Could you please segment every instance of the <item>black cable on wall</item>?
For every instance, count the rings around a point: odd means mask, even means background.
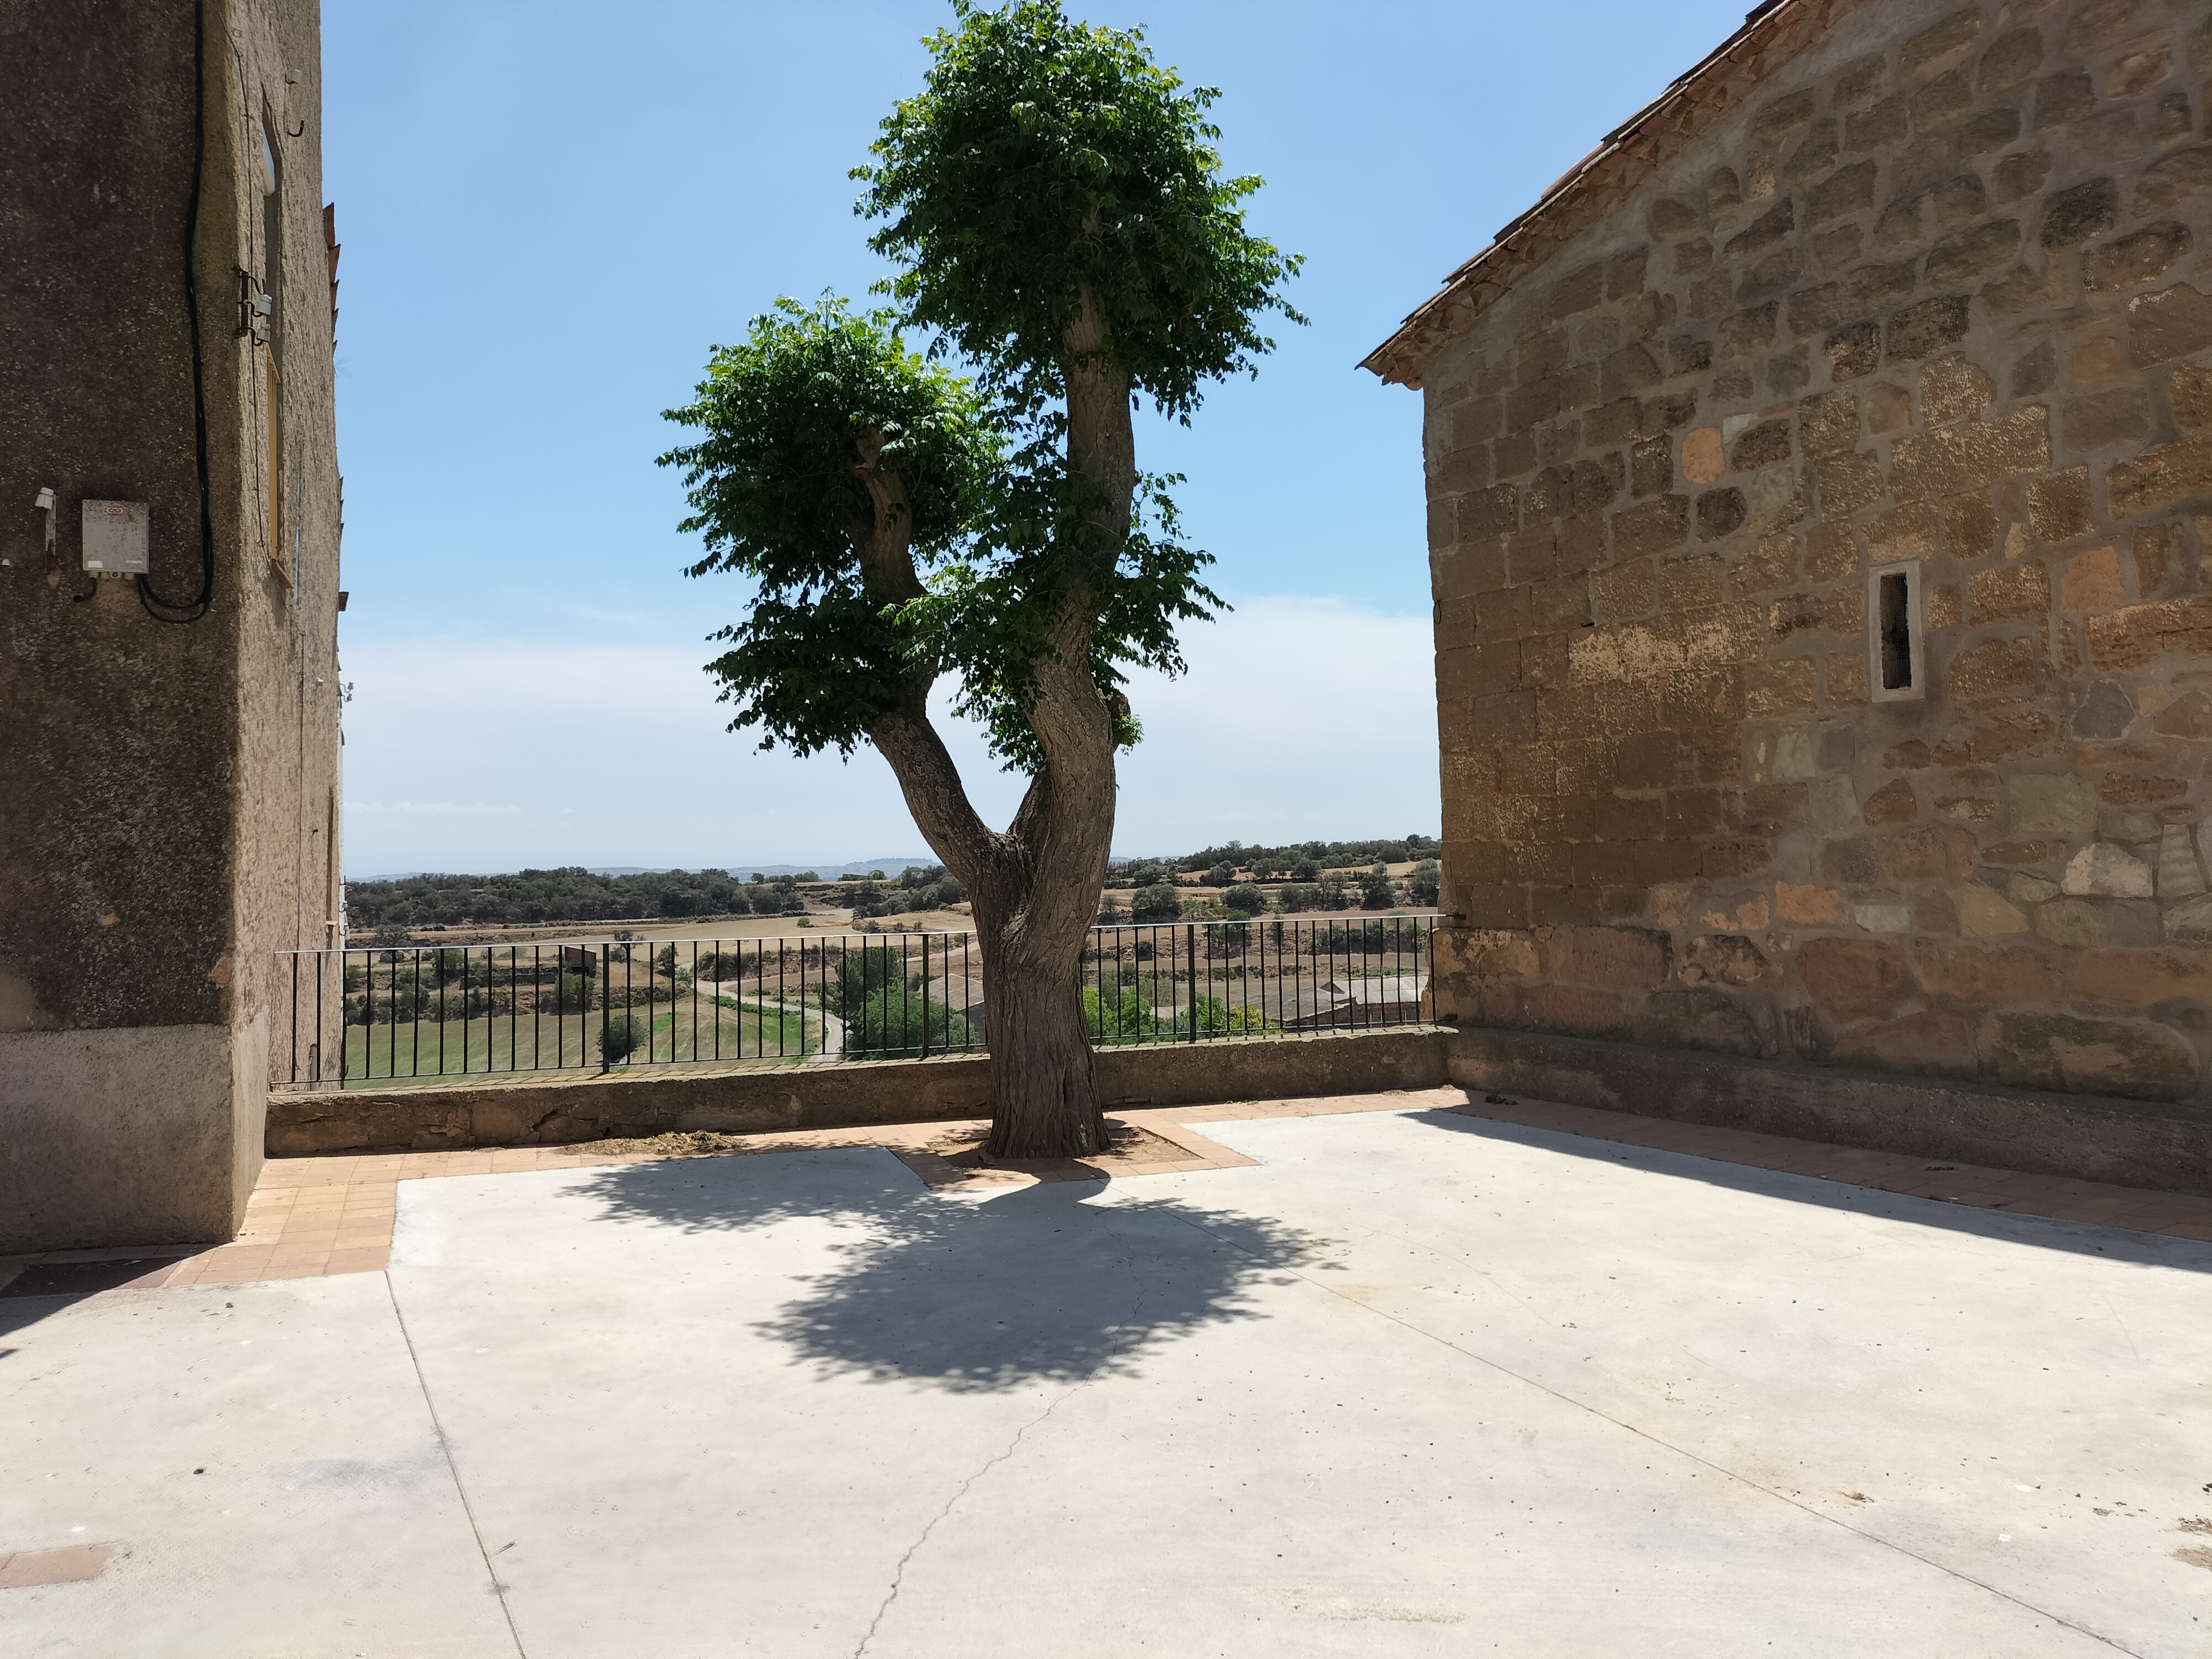
[[[205,90],[204,26],[205,0],[194,0],[194,34],[193,142],[184,237],[184,287],[191,359],[197,471],[199,496],[201,574],[198,595],[188,601],[172,600],[158,592],[147,574],[135,579],[142,605],[157,622],[182,624],[196,621],[208,614],[214,596],[216,569],[208,430],[200,313],[195,264],[197,234],[201,201],[205,139]]]

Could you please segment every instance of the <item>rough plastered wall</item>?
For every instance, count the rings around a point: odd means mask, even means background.
[[[0,80],[0,121],[14,164],[0,171],[0,1250],[228,1237],[260,1164],[270,1048],[283,1012],[272,952],[326,942],[324,865],[337,763],[334,650],[337,512],[327,252],[320,229],[318,11],[312,0],[204,0],[204,70],[195,86],[194,5],[88,6],[72,0],[0,5],[0,54],[37,69]],[[134,583],[82,574],[81,501],[147,502],[154,583],[172,598],[199,589],[201,507],[186,258],[197,278],[215,567],[213,603],[198,620],[165,624],[142,607]],[[266,122],[281,161],[283,363],[272,404],[268,343],[240,331],[239,270],[267,269],[259,127]],[[44,487],[58,496],[57,559],[51,567],[34,496]],[[196,110],[204,116],[198,224],[188,239]]]
[[[1462,922],[1439,951],[1440,1008],[1461,1021],[2142,1098],[2204,1103],[2212,1018],[2212,6],[2156,0],[2014,0],[1961,7],[1875,0],[1838,7],[1814,43],[1423,363],[1444,778],[1446,906]],[[1916,695],[1869,697],[1869,573],[1911,568],[1925,624]]]

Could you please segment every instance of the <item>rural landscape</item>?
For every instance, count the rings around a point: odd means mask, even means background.
[[[981,1049],[987,989],[965,890],[939,865],[821,878],[815,872],[526,871],[507,877],[422,875],[348,886],[356,930],[335,984],[326,952],[307,961],[293,996],[301,1030],[321,1030],[319,996],[343,1007],[344,1050],[334,1079],[319,1054],[293,1046],[294,1081],[369,1085],[477,1078],[492,1073],[660,1064],[745,1068],[826,1060],[922,1058]],[[1399,839],[1250,847],[1233,842],[1177,857],[1116,861],[1081,963],[1084,1015],[1094,1046],[1194,1041],[1415,1023],[1425,1018],[1427,954],[1439,879],[1436,841],[1416,833]]]

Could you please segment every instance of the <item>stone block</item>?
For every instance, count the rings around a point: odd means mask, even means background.
[[[2137,217],[2166,211],[2191,198],[2212,189],[2212,144],[2182,150],[2162,159],[2146,168],[2136,184],[2132,203],[2132,212]]]
[[[2085,899],[2058,898],[2036,905],[2030,912],[2031,926],[2038,935],[2060,947],[2077,949],[2095,947],[2107,943],[2108,935],[2102,908]]]
[[[1814,226],[1869,210],[1873,204],[1879,163],[1869,159],[1836,170],[1808,192],[1807,225]]]
[[[1818,493],[1821,516],[1832,523],[1844,519],[1876,502],[1884,492],[1880,462],[1875,453],[1834,453],[1813,462],[1805,471]]]
[[[1905,951],[1899,945],[1873,939],[1819,938],[1806,939],[1797,951],[1798,975],[1808,994],[1841,1017],[1859,1017],[1896,1011],[1904,1006],[1914,989]]]
[[[1688,496],[1668,495],[1616,511],[1611,517],[1613,556],[1621,559],[1671,550],[1686,541],[1689,532],[1691,502]]]
[[[2085,287],[2091,292],[2112,291],[2160,277],[2190,251],[2192,238],[2186,227],[2176,221],[2164,221],[2085,252],[2081,267]]]
[[[2070,981],[2074,997],[2083,1002],[2147,1010],[2164,1002],[2179,1000],[2212,1006],[2212,951],[2184,948],[2138,949],[2106,949],[2087,951],[2076,963]]]
[[[1679,975],[1686,986],[1713,985],[1737,990],[1755,989],[1779,983],[1781,974],[1753,939],[1741,935],[1713,934],[1694,937],[1686,945]]]
[[[1796,885],[1784,882],[1776,884],[1776,912],[1781,920],[1807,925],[1832,925],[1840,921],[1843,906],[1842,895],[1837,890],[1815,885]]]
[[[1977,623],[2007,620],[2040,620],[2048,615],[2050,605],[2050,583],[2048,569],[2039,562],[2023,563],[1972,573],[1968,580],[1973,617]]]
[[[1741,527],[1748,514],[1742,491],[1729,489],[1706,491],[1697,497],[1696,514],[1698,538],[1702,541],[1719,540]]]
[[[1901,501],[1939,499],[1983,489],[2010,476],[2048,471],[2051,460],[2049,410],[2046,405],[2031,404],[1996,420],[1973,422],[1930,433],[1905,433],[1892,444],[1890,491]]]
[[[2154,895],[2154,879],[2151,869],[2124,849],[2111,843],[2099,842],[2082,848],[2068,861],[2061,882],[2062,891],[2069,896],[2148,898]]]
[[[2194,656],[2212,656],[2212,597],[2198,597],[2130,606],[2087,620],[2091,659],[2100,670],[2116,672],[2142,667],[2169,653]]]
[[[1999,948],[1961,947],[1952,951],[1946,965],[1949,988],[1954,994],[1966,1000],[2016,1006],[2060,1002],[2064,995],[2064,959],[2058,952],[2041,944],[2024,942]]]
[[[1886,331],[1886,353],[1891,360],[1917,361],[1964,337],[1968,325],[1968,306],[1964,295],[1948,295],[1925,301],[1901,310],[1889,319]]]
[[[1962,935],[1971,938],[1995,937],[2027,933],[2028,923],[2021,910],[1988,887],[1974,883],[1963,888],[1959,894],[1959,930]]]
[[[2200,1068],[2194,1048],[2176,1032],[2145,1022],[2087,1018],[2058,1013],[2003,1012],[1994,1017],[1995,1040],[1990,1046],[1999,1080],[2019,1086],[2165,1100],[2177,1099],[2191,1091]]]
[[[2117,550],[2107,546],[2083,551],[2067,562],[2061,586],[2062,607],[2069,612],[2110,612],[2124,605],[2127,596]]]
[[[1631,1019],[1630,1032],[1637,1042],[1667,1048],[1683,1048],[1753,1056],[1771,1052],[1774,1046],[1766,1033],[1771,1027],[1771,1012],[1764,1003],[1755,1006],[1715,987],[1665,989],[1650,995]]]
[[[2006,780],[2009,833],[2017,837],[2081,838],[2092,833],[2096,823],[2097,808],[2094,787],[2087,780],[2069,775],[2020,773]]]
[[[2212,300],[2189,284],[2179,283],[2154,294],[2138,296],[2129,302],[2129,356],[2136,367],[2146,367],[2197,352],[2212,344]]]
[[[1960,157],[1966,160],[1997,153],[2009,147],[2018,137],[2022,127],[2021,112],[2017,106],[2007,106],[1984,110],[1959,125],[1957,140]]]
[[[2086,70],[2069,70],[2049,75],[2036,83],[2033,101],[2033,126],[2039,131],[2063,125],[2091,112],[2095,106],[2095,91],[2092,79]]]
[[[2037,538],[2048,542],[2063,541],[2094,532],[2095,526],[2090,501],[2089,474],[2085,465],[2031,479],[2027,489],[2030,526]]]
[[[1972,1078],[1978,1072],[1978,1042],[1975,1019],[1960,1010],[1934,1009],[1849,1028],[1836,1034],[1831,1056],[1837,1061],[1875,1069],[1958,1078]]]
[[[1900,777],[1887,783],[1869,798],[1863,810],[1864,821],[1870,826],[1885,827],[1913,823],[1918,816],[1918,807],[1915,793],[1909,781]]]
[[[1895,94],[1863,111],[1847,117],[1844,137],[1844,149],[1853,152],[1885,149],[1903,140],[1909,131],[1907,98]]]
[[[2034,27],[2015,27],[1995,39],[1983,57],[1978,69],[1978,88],[1985,94],[2002,94],[2026,83],[2043,62],[2045,47],[2041,33]]]
[[[1823,342],[1823,349],[1832,377],[1841,383],[1874,373],[1881,365],[1881,331],[1879,324],[1868,320],[1849,325],[1830,333]]]
[[[2208,885],[2191,830],[2186,824],[2171,823],[2161,826],[2155,871],[2156,896],[2162,901],[2172,901],[2207,892]]]
[[[2068,400],[2063,410],[2063,431],[2067,448],[2077,453],[2141,443],[2152,432],[2153,416],[2148,392],[2141,386],[2122,386],[2078,395]]]
[[[1994,200],[2001,205],[2039,191],[2051,167],[2051,158],[2046,151],[2036,150],[2010,155],[1999,162],[1991,173]]]
[[[2106,739],[2122,737],[2136,716],[2136,708],[2119,684],[2106,679],[2092,682],[2069,721],[2069,733],[2078,738]]]
[[[1953,832],[1923,827],[1888,836],[1830,840],[1820,848],[1820,875],[1844,888],[1893,888],[1923,882],[1948,880],[1965,874],[1954,854]]]
[[[2196,437],[2151,447],[2132,461],[2114,464],[2106,475],[2107,497],[2115,517],[2128,517],[2162,508],[2195,495],[2212,495],[2212,437]]]
[[[2028,639],[1997,640],[1960,652],[1952,661],[1946,681],[1954,698],[1972,700],[2017,693],[2039,684],[2043,665],[2034,641]]]

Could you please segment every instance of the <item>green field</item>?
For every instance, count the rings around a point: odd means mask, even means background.
[[[464,1020],[425,1020],[346,1027],[344,1078],[347,1087],[366,1086],[387,1080],[580,1068],[599,1065],[598,1036],[604,1015],[598,1010],[557,1019],[551,1014],[499,1013]],[[688,995],[677,1004],[614,1010],[612,1018],[629,1013],[650,1025],[647,1042],[629,1057],[627,1065],[756,1060],[769,1064],[793,1063],[822,1048],[822,1024],[796,1013],[725,998],[717,1003],[702,994],[695,1003]]]

